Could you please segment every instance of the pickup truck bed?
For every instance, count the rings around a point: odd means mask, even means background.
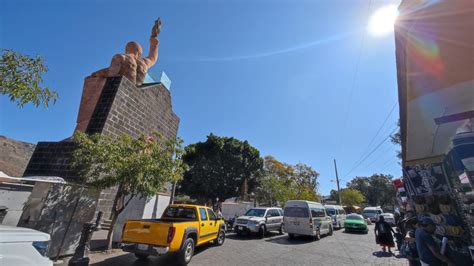
[[[223,245],[225,238],[225,223],[215,215],[213,211],[207,207],[195,205],[182,205],[178,204],[168,206],[161,219],[128,220],[125,224],[123,230],[121,247],[125,251],[134,253],[139,259],[143,259],[150,255],[160,255],[168,253],[177,253],[181,263],[189,263],[193,254],[195,246],[203,244],[212,241],[217,245]]]

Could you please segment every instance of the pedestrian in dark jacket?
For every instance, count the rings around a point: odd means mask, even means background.
[[[391,248],[394,247],[394,242],[392,232],[395,233],[391,226],[386,222],[385,223],[384,218],[383,216],[379,216],[379,218],[375,225],[374,231],[376,236],[376,243],[380,244],[382,246],[382,250],[386,253],[386,248],[388,248],[388,252],[392,254]]]

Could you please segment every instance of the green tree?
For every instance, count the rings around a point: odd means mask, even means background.
[[[360,191],[365,198],[367,205],[373,206],[392,207],[395,201],[396,192],[395,188],[392,184],[392,175],[374,174],[369,177],[357,177],[353,179],[347,183],[347,187],[353,189]]]
[[[53,91],[46,87],[41,87],[42,79],[42,75],[49,70],[43,63],[43,58],[39,56],[32,58],[7,49],[1,49],[0,66],[0,93],[9,97],[11,101],[16,103],[17,106],[21,108],[26,104],[31,103],[36,107],[43,105],[44,107],[48,107],[50,101],[55,102],[58,97],[57,92]]]
[[[334,189],[333,188],[330,192],[329,199],[332,201],[336,201],[337,203],[338,199],[338,191]]]
[[[288,199],[292,198],[295,192],[291,190],[293,179],[292,181],[292,176],[294,176],[294,169],[289,165],[281,162],[270,156],[266,156],[264,159],[263,169],[261,177],[259,181],[259,185],[256,196],[258,201],[262,204],[272,206],[285,203]]]
[[[84,182],[101,189],[117,187],[117,193],[113,203],[111,215],[111,225],[107,237],[108,249],[111,249],[113,228],[119,215],[134,197],[146,197],[154,195],[158,192],[163,191],[168,183],[181,179],[185,166],[181,160],[183,152],[181,139],[165,140],[158,132],[151,137],[140,136],[137,140],[125,134],[116,138],[106,135],[95,134],[91,136],[77,131],[73,137],[78,146],[73,155],[72,165],[77,169]]]
[[[359,190],[346,188],[347,189],[343,189],[339,192],[341,193],[341,197],[342,205],[347,206],[360,206],[364,201],[364,196]]]
[[[184,178],[178,185],[178,191],[198,200],[201,202],[214,201],[218,198],[221,202],[228,198],[239,196],[243,198],[247,197],[247,194],[254,191],[258,182],[258,178],[262,168],[263,161],[258,150],[250,145],[247,141],[243,141],[229,137],[221,137],[210,134],[205,142],[200,142],[189,145],[185,148],[184,162],[190,167],[184,174]]]
[[[307,165],[302,163],[299,163],[293,166],[295,175],[295,179],[297,190],[297,194],[301,194],[310,192],[314,191],[315,193],[319,190],[318,189],[319,184],[317,180],[319,173]]]
[[[317,192],[318,185],[317,178],[319,174],[313,169],[311,167],[301,163],[294,166],[280,162],[271,156],[266,156],[264,159],[264,166],[257,193],[257,199],[261,204],[272,205],[283,205],[287,200],[294,199],[298,199],[316,201],[321,200]]]
[[[390,139],[392,143],[398,146],[401,146],[401,134],[400,125],[400,121],[399,119],[397,123],[398,129],[395,133],[390,136]],[[401,160],[402,159],[402,155],[401,151],[398,150],[397,153],[397,158]]]

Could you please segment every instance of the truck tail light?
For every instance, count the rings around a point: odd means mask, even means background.
[[[125,231],[125,227],[126,229],[127,222],[125,222],[122,228],[122,236]]]
[[[174,237],[176,229],[174,228],[176,227],[170,227],[168,231],[167,243],[169,243],[167,244],[171,243]]]

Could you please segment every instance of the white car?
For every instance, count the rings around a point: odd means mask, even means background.
[[[239,235],[243,233],[257,233],[259,237],[263,238],[267,231],[279,231],[280,235],[283,233],[283,212],[281,208],[260,207],[258,208],[253,208],[247,211],[245,215],[239,217],[235,220],[234,227],[234,231]]]
[[[378,216],[382,216],[384,217],[384,221],[391,225],[391,226],[395,226],[396,225],[394,215],[391,213],[383,213]]]
[[[50,240],[50,235],[39,231],[27,228],[2,225],[0,225],[0,265],[27,265],[48,266],[52,266],[53,262],[46,256]]]

